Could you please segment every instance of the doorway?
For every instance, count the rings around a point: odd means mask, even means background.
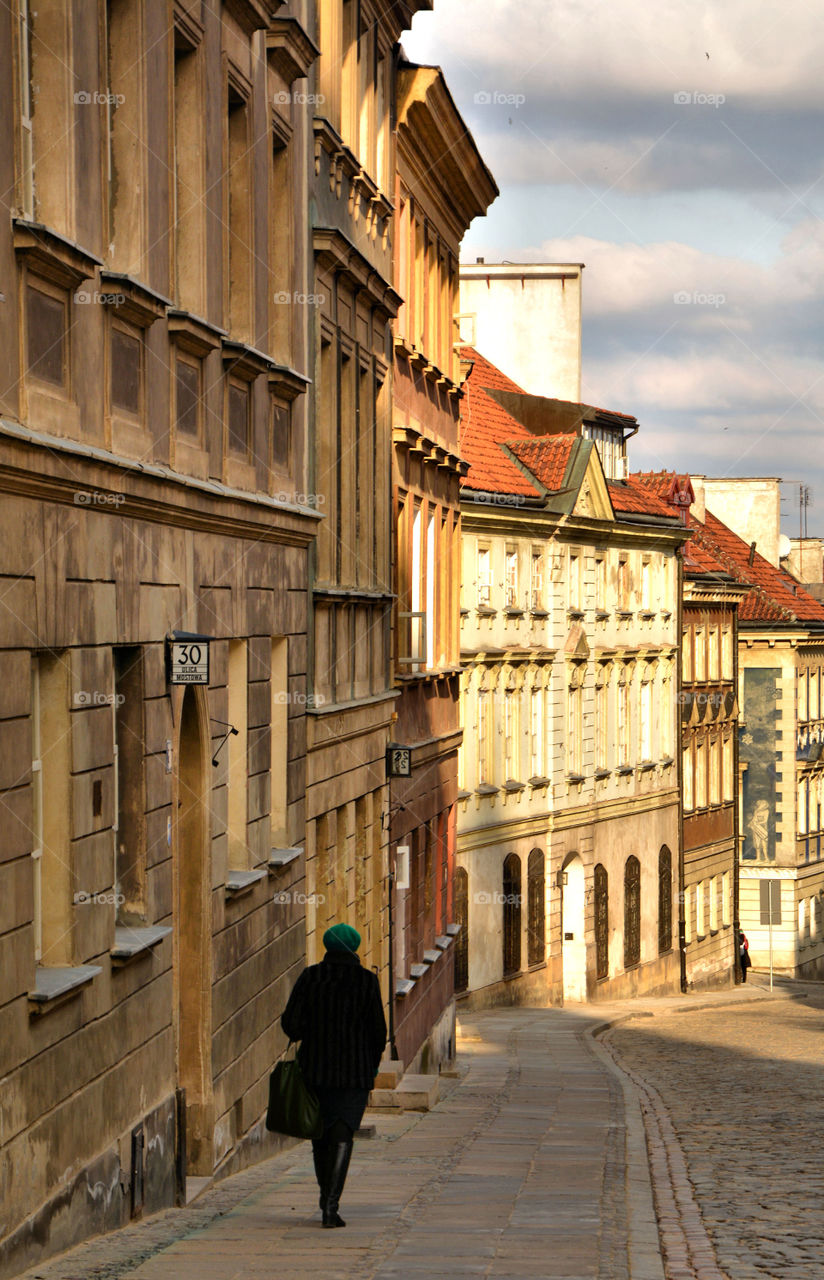
[[[211,922],[210,903],[211,873],[208,793],[210,783],[208,741],[208,722],[204,691],[186,686],[180,708],[176,779],[173,791],[175,891],[174,914],[177,1077],[179,1089],[185,1090],[186,1170],[188,1175],[211,1175],[214,1167],[214,1107],[211,1064]]]
[[[584,1002],[587,996],[586,972],[585,907],[585,886],[584,867],[579,855],[573,854],[566,861],[563,868],[562,897],[562,950],[564,1002]]]

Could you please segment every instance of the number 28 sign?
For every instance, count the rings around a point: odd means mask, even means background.
[[[167,661],[169,684],[209,684],[209,656],[210,638],[205,636],[181,633],[175,633],[167,640]]]

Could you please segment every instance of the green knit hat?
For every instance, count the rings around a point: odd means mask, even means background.
[[[323,936],[323,945],[328,952],[345,952],[356,953],[361,943],[361,937],[357,930],[345,923],[337,923],[326,930]]]

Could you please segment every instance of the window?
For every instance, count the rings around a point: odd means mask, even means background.
[[[817,668],[809,671],[809,719],[816,720],[820,718],[820,672]]]
[[[724,927],[728,927],[731,922],[731,872],[725,871],[722,875],[721,891],[722,909],[722,923]]]
[[[619,679],[618,690],[618,761],[619,767],[629,766],[631,755],[630,683],[631,678],[625,667]]]
[[[693,744],[691,743],[683,748],[682,757],[683,808],[685,812],[690,811],[695,807],[694,794],[693,751]]]
[[[478,547],[478,607],[487,608],[491,606],[491,590],[492,586],[491,565],[491,550],[487,547]]]
[[[518,725],[518,692],[507,688],[504,694],[504,741],[505,775],[506,780],[515,780],[519,778]]]
[[[35,656],[32,670],[33,804],[34,942],[36,961],[45,966],[62,966],[72,964],[71,892],[72,886],[71,832],[66,817],[71,811],[71,734],[69,704],[69,660],[65,652]],[[99,886],[77,883],[77,892],[89,894]],[[88,714],[84,708],[70,714]]]
[[[722,747],[723,801],[727,803],[734,801],[734,741],[731,735],[724,736]]]
[[[232,73],[228,90],[226,190],[225,195],[227,259],[226,281],[228,288],[226,311],[230,332],[246,338],[251,336],[252,245],[253,241],[251,214],[253,195],[251,158],[249,134],[249,106],[242,91],[234,83],[235,78]]]
[[[178,355],[175,362],[175,419],[177,432],[194,439],[199,439],[201,434],[201,362],[193,356],[185,356]]]
[[[247,829],[248,751],[248,656],[246,639],[229,640],[228,683],[228,701],[227,718],[229,723],[237,732],[228,736],[227,743],[227,822],[228,866],[232,869],[249,869],[249,855]]]
[[[664,845],[659,853],[658,882],[658,946],[659,954],[664,954],[672,949],[672,856],[670,850]]]
[[[569,773],[573,775],[581,775],[583,767],[583,719],[582,715],[583,697],[583,690],[578,682],[568,687],[567,704],[568,717],[567,732],[567,768]]]
[[[27,287],[27,371],[29,376],[56,386],[66,388],[68,383],[67,338],[67,300],[63,292],[43,282],[29,283]]]
[[[513,853],[506,857],[503,868],[503,965],[504,977],[516,973],[521,970],[521,867],[520,858]]]
[[[693,939],[693,894],[692,889],[688,887],[685,891],[684,896],[685,939],[685,941],[688,945]]]
[[[282,472],[290,472],[292,461],[292,414],[290,406],[272,401],[272,462],[274,467]]]
[[[505,592],[506,608],[517,609],[518,599],[518,554],[515,548],[507,548],[505,555]]]
[[[709,627],[708,666],[708,679],[716,683],[721,677],[720,661],[719,628],[715,625]]]
[[[625,863],[624,889],[624,969],[630,968],[640,962],[640,920],[641,906],[640,895],[641,887],[639,859],[632,854]]]
[[[683,631],[682,640],[682,679],[685,684],[693,682],[693,661],[692,663],[694,629],[689,626],[685,626]]]
[[[665,676],[660,687],[660,700],[658,721],[659,725],[659,753],[661,758],[671,759],[673,755],[673,684],[671,679]]]
[[[698,741],[695,745],[696,767],[696,781],[695,802],[696,808],[701,809],[707,807],[708,783],[708,749],[706,741]]]
[[[250,388],[248,384],[230,380],[228,388],[228,447],[233,452],[248,458],[250,429]]]
[[[630,602],[630,573],[629,562],[626,556],[620,556],[618,564],[618,584],[619,610],[623,612],[629,612],[631,607]]]
[[[721,803],[721,762],[722,746],[720,738],[716,736],[709,740],[708,744],[709,762],[709,805],[717,805]]]
[[[705,906],[706,902],[705,889],[705,883],[702,881],[695,886],[696,902],[696,933],[699,938],[704,937],[707,932],[705,914]]]
[[[651,562],[647,559],[642,560],[641,575],[641,606],[644,611],[652,611],[652,567]]]
[[[489,693],[485,690],[479,690],[478,694],[477,749],[477,780],[479,784],[491,782],[489,739],[490,735],[489,706]]]
[[[596,768],[603,770],[608,769],[608,744],[609,740],[608,727],[608,686],[605,679],[595,688],[595,741],[596,745],[595,762]]]
[[[457,868],[455,872],[454,889],[454,919],[460,930],[455,939],[454,979],[456,992],[466,991],[468,985],[469,932],[468,905],[469,900],[468,887],[468,874],[465,868]]]
[[[652,740],[653,714],[653,688],[652,679],[648,677],[641,685],[640,720],[640,753],[642,761],[651,761],[653,757]]]
[[[545,770],[544,743],[544,690],[538,686],[530,691],[530,734],[531,776],[535,778],[544,776]]]
[[[531,557],[530,592],[530,606],[532,610],[542,610],[544,595],[543,583],[544,573],[544,560],[542,551],[533,549]]]
[[[596,955],[596,977],[600,979],[608,977],[609,969],[609,914],[608,891],[608,874],[603,865],[599,864],[595,866],[594,879],[594,900]]]
[[[435,664],[436,614],[436,579],[438,559],[436,552],[436,513],[434,507],[430,504],[428,509],[426,539],[425,590],[425,616],[424,620],[426,659],[426,665],[430,670]]]
[[[808,830],[808,785],[805,779],[798,784],[797,793],[797,832],[801,835],[807,834]]]
[[[797,717],[799,721],[807,721],[808,717],[808,679],[807,670],[797,672]]]
[[[602,612],[606,611],[606,600],[607,596],[606,587],[607,578],[606,573],[606,561],[604,557],[600,555],[595,562],[595,588],[596,598],[595,600],[596,610]]]
[[[700,625],[695,628],[695,647],[694,651],[695,659],[694,680],[697,682],[704,682],[707,678],[706,655],[706,630],[704,626]]]
[[[712,876],[709,882],[709,927],[711,932],[716,932],[718,929],[718,876]]]
[[[18,50],[20,149],[21,157],[21,210],[24,218],[33,219],[34,213],[32,119],[32,93],[30,63],[30,46],[31,36],[28,11],[28,0],[18,0]]]
[[[732,626],[723,626],[721,636],[721,679],[727,681],[732,681],[734,676],[733,631]]]
[[[205,208],[202,134],[204,123],[200,100],[199,56],[197,49],[188,44],[181,31],[175,29],[173,109],[174,181],[172,189],[176,290],[176,296],[182,308],[199,315],[206,314],[202,298],[202,279],[204,275],[204,218]]]
[[[533,849],[530,853],[528,861],[528,892],[527,896],[528,932],[527,946],[528,956],[529,967],[544,963],[546,956],[545,933],[545,856],[539,849]]]
[[[270,676],[271,716],[270,721],[270,842],[272,847],[286,847],[289,842],[287,823],[288,760],[288,640],[282,637],[271,639]]]
[[[135,924],[145,919],[146,840],[144,761],[144,708],[142,651],[138,645],[114,649],[115,794],[113,831],[115,846],[116,890],[121,899],[117,913],[119,921],[126,924]]]
[[[581,610],[581,559],[579,555],[571,552],[569,556],[568,577],[568,609],[577,612]]]
[[[138,416],[142,413],[143,385],[143,335],[138,330],[126,327],[119,322],[111,326],[111,402],[113,410],[127,413],[132,416]]]

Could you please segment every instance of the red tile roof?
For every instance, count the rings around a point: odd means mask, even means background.
[[[578,438],[571,434],[513,440],[506,442],[511,451],[548,491],[555,492],[561,489],[571,453]]]
[[[464,396],[461,418],[461,453],[471,466],[463,483],[466,488],[482,491],[538,497],[539,490],[504,452],[500,445],[520,439],[535,439],[487,393],[486,388],[523,393],[521,389],[471,347],[463,347],[460,353],[462,358],[474,363],[463,385]]]
[[[705,511],[705,520],[702,524],[690,511],[687,517],[687,525],[693,535],[685,547],[685,569],[689,569],[686,557],[695,565],[694,572],[725,572],[739,582],[752,588],[739,607],[739,616],[742,621],[771,621],[824,623],[824,606],[816,600],[786,572],[776,567],[755,551],[750,562],[751,547],[711,512]],[[634,478],[642,485],[665,501],[674,477],[672,472],[637,473]]]
[[[610,497],[615,510],[627,513],[648,514],[672,518],[674,512],[672,507],[643,485],[638,484],[635,477],[631,476],[625,481],[607,480]]]

